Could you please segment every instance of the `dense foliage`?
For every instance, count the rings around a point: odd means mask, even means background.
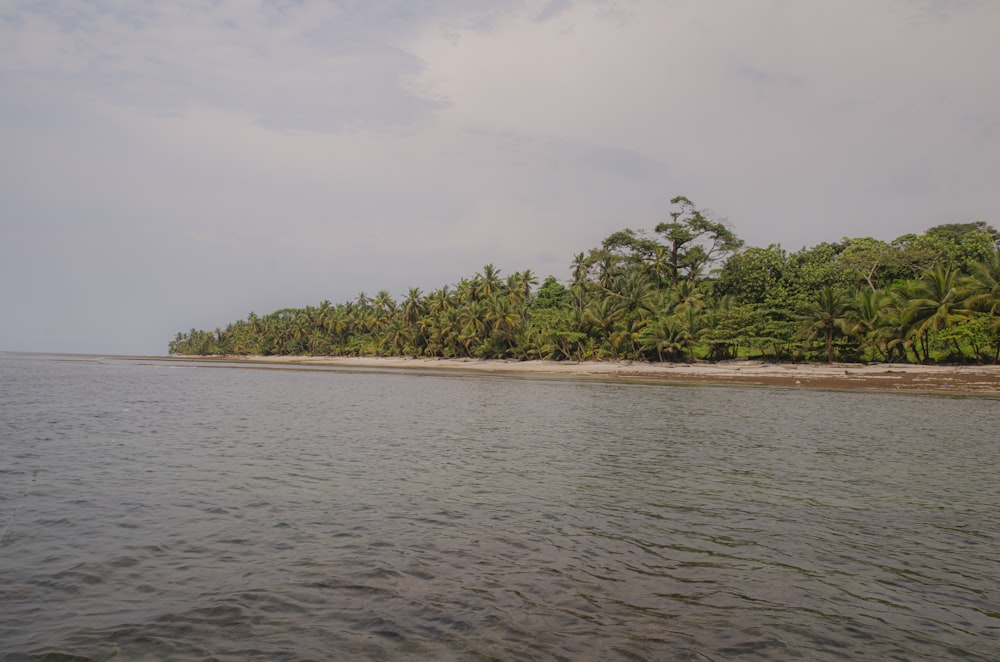
[[[709,219],[686,198],[677,197],[670,222],[660,223],[652,233],[627,229],[613,233],[596,248],[572,258],[570,279],[564,284],[551,275],[541,283],[530,270],[504,276],[490,263],[481,272],[426,294],[413,287],[400,302],[386,291],[335,305],[327,301],[300,309],[286,308],[260,317],[254,313],[221,329],[181,333],[168,345],[171,355],[258,355],[407,356],[536,359],[685,361],[753,356],[770,360],[998,362],[1000,354],[1000,232],[983,222],[939,225],[919,235],[907,234],[889,243],[870,238],[850,238],[789,253],[777,245],[746,248],[726,224]]]

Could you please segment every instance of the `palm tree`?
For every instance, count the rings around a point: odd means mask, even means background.
[[[923,351],[923,360],[929,360],[929,339],[932,334],[967,318],[968,310],[965,301],[964,293],[958,286],[959,272],[952,264],[945,264],[926,270],[922,278],[913,285],[905,310],[905,320],[907,328]],[[952,338],[955,350],[961,355],[961,349],[956,339]]]
[[[705,292],[697,283],[691,280],[685,280],[678,283],[678,285],[669,291],[674,302],[673,306],[687,305],[702,309],[705,307]]]
[[[394,317],[387,326],[385,330],[383,346],[387,352],[392,355],[402,355],[413,349],[410,344],[412,337],[412,329],[405,321],[398,317]]]
[[[311,334],[313,328],[308,315],[305,311],[297,311],[290,320],[290,331],[291,341],[285,345],[286,353],[295,354],[302,354],[307,352],[307,340]]]
[[[421,298],[422,294],[420,288],[413,287],[409,289],[407,296],[403,304],[403,318],[407,324],[414,325],[423,313],[424,303]]]
[[[437,331],[441,346],[443,356],[456,356],[460,354],[461,343],[460,338],[462,331],[462,317],[459,308],[449,308],[439,315],[437,321]]]
[[[610,296],[615,300],[615,307],[622,319],[624,327],[611,334],[612,345],[617,349],[623,351],[626,355],[635,356],[639,349],[639,331],[656,312],[657,293],[645,274],[636,269],[617,277],[614,282]]]
[[[475,289],[475,293],[478,298],[483,299],[488,298],[498,291],[502,284],[500,277],[500,271],[492,263],[484,265],[482,274],[477,274],[475,278],[476,285]]]
[[[454,303],[454,299],[453,294],[450,290],[448,284],[428,294],[426,300],[427,312],[433,315],[440,313],[449,308],[453,307]]]
[[[643,351],[654,351],[659,362],[676,359],[683,355],[684,350],[693,345],[693,336],[681,316],[677,315],[667,315],[659,317],[642,329],[639,334]]]
[[[596,262],[598,273],[597,282],[599,287],[605,290],[611,290],[616,277],[620,275],[621,271],[618,267],[618,262],[612,255],[602,255]]]
[[[996,318],[1000,313],[1000,246],[995,246],[984,261],[974,264],[971,269],[971,276],[965,282],[968,307],[987,312],[991,317]]]
[[[488,301],[488,307],[487,316],[489,323],[491,339],[501,353],[505,355],[509,354],[514,344],[514,340],[523,321],[523,317],[518,307],[512,304],[511,299],[502,295],[495,294]]]
[[[833,340],[835,333],[843,330],[849,308],[849,303],[843,291],[832,286],[825,286],[814,295],[813,299],[807,302],[801,317],[804,324],[803,332],[807,334],[807,343],[819,336],[824,337],[827,362],[832,363],[834,359]]]
[[[461,278],[455,285],[455,290],[454,297],[456,305],[462,306],[469,302],[478,298],[477,291],[479,285],[476,279],[470,280],[466,278]]]
[[[582,320],[585,303],[585,292],[589,282],[589,263],[582,252],[575,255],[571,265],[572,273],[572,280],[571,289],[576,303],[577,319]]]
[[[879,342],[878,332],[883,320],[888,298],[885,294],[876,290],[866,288],[858,292],[847,312],[844,328],[845,335],[857,338],[861,349],[881,352],[883,359],[887,356],[883,344]]]
[[[522,272],[516,272],[508,276],[506,286],[507,291],[512,300],[517,306],[522,308],[530,302],[531,298],[532,287],[538,284],[538,280],[531,270],[529,269]]]
[[[669,287],[672,282],[672,275],[670,261],[670,255],[666,247],[656,244],[647,258],[643,266],[643,269],[658,288]]]
[[[969,308],[981,311],[989,316],[987,327],[992,334],[995,345],[994,362],[1000,362],[1000,246],[995,246],[984,261],[974,264],[971,269],[971,277],[965,281],[967,298],[966,304]]]
[[[707,317],[705,304],[704,300],[695,302],[686,302],[679,305],[675,308],[673,314],[683,325],[686,330],[690,333],[692,340],[697,337],[705,326]]]
[[[885,306],[877,319],[878,321],[872,341],[885,352],[885,359],[890,362],[897,356],[904,362],[909,361],[908,350],[913,349],[916,356],[916,363],[921,360],[914,346],[913,338],[908,335],[905,320],[905,311],[909,298],[904,287],[898,286],[890,290],[886,296]]]
[[[583,323],[597,332],[602,342],[607,342],[617,321],[621,318],[622,314],[617,301],[611,296],[590,300],[583,314]]]
[[[613,284],[612,291],[618,301],[619,308],[624,312],[626,316],[637,317],[653,313],[655,309],[656,299],[656,291],[645,276],[638,271],[632,271],[624,275],[618,277]]]
[[[394,312],[396,308],[396,302],[387,290],[381,289],[376,295],[372,303],[380,313],[380,316]]]

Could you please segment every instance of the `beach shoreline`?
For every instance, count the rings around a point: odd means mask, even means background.
[[[671,363],[572,361],[459,359],[412,357],[252,356],[222,356],[170,356],[167,360],[235,362],[250,364],[403,370],[436,371],[465,371],[505,375],[557,375],[681,383],[736,384],[821,389],[921,392],[945,394],[1000,395],[1000,365],[951,366],[900,364],[823,363],[799,364],[741,360],[712,363]]]

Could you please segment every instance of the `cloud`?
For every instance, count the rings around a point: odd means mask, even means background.
[[[0,16],[0,298],[13,313],[0,319],[0,348],[160,352],[174,331],[189,326],[215,327],[254,311],[355,297],[359,290],[434,288],[494,263],[506,272],[528,268],[565,279],[570,258],[621,227],[649,228],[667,217],[670,198],[681,193],[729,222],[752,246],[779,242],[791,249],[848,235],[898,236],[944,222],[986,218],[997,208],[999,89],[996,84],[998,3],[887,0],[817,3],[620,0],[401,0],[373,3],[316,1],[127,3],[96,1],[5,4]],[[26,331],[25,316],[46,334]]]
[[[536,18],[537,21],[547,21],[560,15],[572,8],[572,2],[569,0],[549,0],[544,6],[538,14]]]
[[[82,103],[98,102],[136,107],[162,113],[176,113],[200,105],[246,114],[272,128],[317,131],[341,131],[358,127],[408,124],[425,118],[439,106],[435,100],[423,98],[405,84],[421,69],[420,61],[392,44],[406,25],[406,4],[382,5],[382,11],[363,11],[352,3],[158,3],[81,3],[18,5],[4,16],[0,36],[6,44],[3,70],[8,78],[34,85],[41,78]]]
[[[776,87],[793,88],[801,86],[803,82],[801,78],[797,76],[793,76],[774,71],[766,71],[742,64],[736,67],[736,75],[747,77],[756,84],[767,86]]]
[[[980,10],[989,4],[989,0],[902,0],[898,2],[901,11],[907,12],[913,22],[922,22],[930,20],[937,21],[947,21]]]

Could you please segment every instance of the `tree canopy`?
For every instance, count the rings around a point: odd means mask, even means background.
[[[776,243],[765,248],[746,247],[727,223],[712,218],[684,196],[677,196],[668,219],[649,231],[626,228],[608,235],[599,246],[572,256],[566,282],[551,274],[541,281],[530,269],[506,274],[490,263],[479,272],[427,293],[415,287],[397,299],[386,289],[335,305],[329,301],[299,309],[289,307],[264,315],[253,313],[222,328],[181,332],[169,344],[169,353],[192,355],[393,355],[530,359],[689,361],[752,357],[770,360],[998,362],[1000,353],[1000,232],[981,221],[940,225],[887,242],[869,237],[845,238],[789,253]]]

